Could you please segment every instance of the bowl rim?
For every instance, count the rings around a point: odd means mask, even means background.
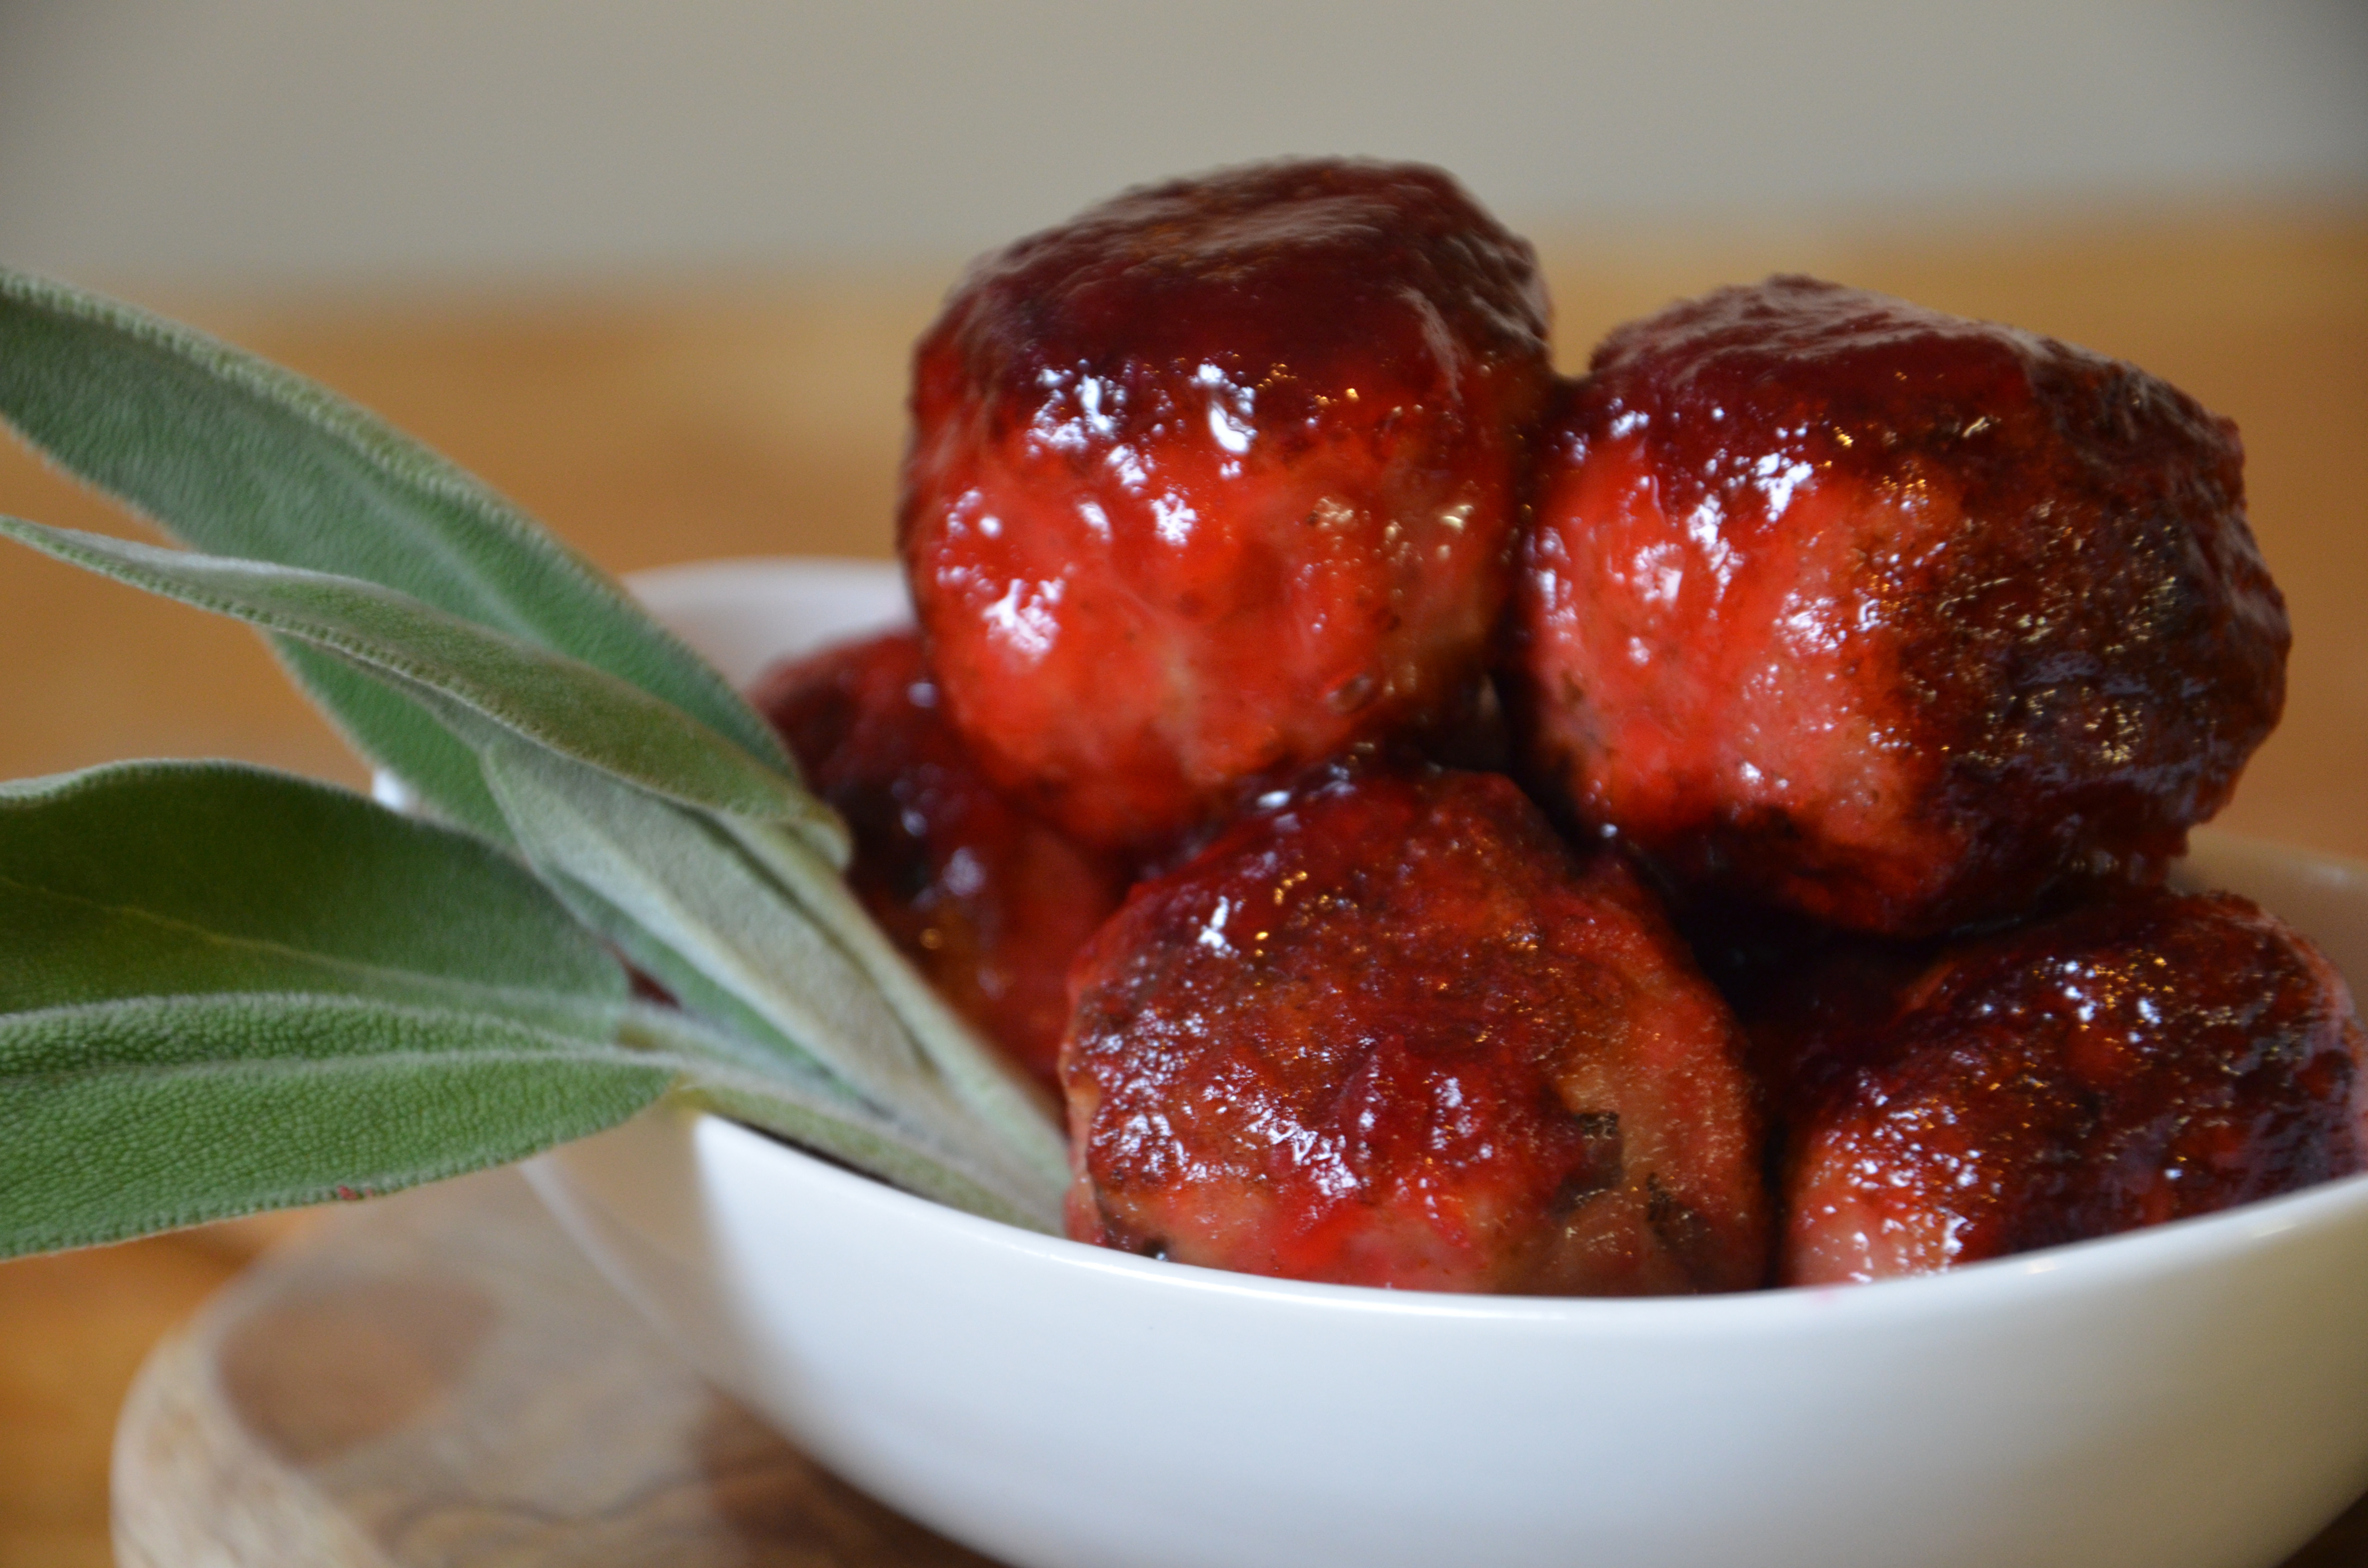
[[[1640,1335],[1704,1338],[1888,1326],[1908,1320],[1990,1312],[2004,1304],[2123,1289],[2192,1272],[2241,1267],[2250,1255],[2368,1221],[2368,1171],[2223,1210],[1978,1262],[1941,1272],[1856,1283],[1771,1287],[1718,1294],[1608,1298],[1520,1296],[1406,1290],[1288,1279],[1139,1256],[976,1216],[904,1191],[712,1112],[690,1112],[690,1141],[712,1145],[729,1165],[769,1165],[779,1179],[824,1189],[848,1209],[866,1210],[882,1230],[936,1231],[949,1244],[1025,1258],[1057,1270],[1101,1275],[1127,1287],[1269,1303],[1281,1308],[1384,1315],[1406,1320],[1487,1321],[1629,1337]]]
[[[2250,1254],[2368,1220],[2368,1170],[2221,1210],[1976,1262],[1940,1272],[1860,1282],[1768,1287],[1728,1293],[1617,1298],[1489,1295],[1304,1281],[1230,1271],[1103,1248],[972,1214],[904,1191],[724,1117],[695,1110],[684,1119],[691,1142],[825,1189],[900,1229],[939,1227],[952,1243],[1034,1258],[1055,1267],[1110,1277],[1137,1288],[1416,1320],[1494,1322],[1562,1327],[1621,1335],[1677,1333],[1701,1338],[1891,1324],[1901,1320],[1989,1312],[2004,1304],[2240,1266]],[[893,559],[820,556],[752,556],[678,562],[630,574],[626,585],[668,624],[721,588],[741,596],[818,579],[875,593],[892,586],[903,597],[903,577]],[[2344,875],[2368,887],[2368,864],[2336,853],[2203,827],[2197,830],[2228,846],[2265,853],[2309,873]]]

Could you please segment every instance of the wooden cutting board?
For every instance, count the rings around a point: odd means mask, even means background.
[[[688,1370],[582,1261],[515,1174],[493,1173],[342,1210],[252,1267],[151,1355],[124,1409],[114,1454],[113,1528],[120,1568],[994,1568],[991,1562],[903,1518],[835,1479]],[[2289,1562],[2288,1568],[2368,1566],[2368,1499]]]
[[[575,1252],[518,1176],[502,1171],[341,1210],[253,1266],[151,1354],[123,1409],[113,1460],[113,1537],[120,1568],[994,1568],[838,1482],[685,1368]]]

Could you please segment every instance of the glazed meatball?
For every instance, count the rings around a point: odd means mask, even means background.
[[[1247,779],[1284,777],[1362,740],[1463,723],[1480,687],[1490,634],[1508,591],[1521,443],[1550,387],[1543,296],[1530,247],[1497,225],[1445,175],[1425,167],[1349,162],[1285,162],[1238,168],[1134,190],[974,264],[918,347],[900,517],[901,552],[950,711],[996,782],[1082,838],[1102,846],[1154,849],[1232,805]]]
[[[1067,1011],[1064,977],[1074,953],[1119,903],[1126,884],[1122,869],[1008,802],[989,785],[944,719],[916,635],[890,634],[778,665],[761,677],[750,695],[806,770],[810,786],[846,817],[856,842],[849,883],[889,936],[958,1010],[1050,1086]]]
[[[1769,1051],[1779,1105],[1791,1115],[1781,1275],[1790,1284],[1840,1282],[1930,1271],[2218,1210],[2357,1171],[2368,1164],[2368,1048],[2345,984],[2313,945],[2248,902],[2230,894],[2184,896],[2158,890],[2128,893],[2005,935],[1947,947],[1920,967],[1889,955],[1854,954],[1823,978],[1823,995]]]
[[[1768,1243],[1757,1114],[1731,1016],[1695,971],[1648,894],[1613,853],[1578,863],[1510,780],[1492,774],[1335,767],[1234,824],[1190,864],[1138,888],[1077,960],[1071,1033],[1062,1058],[1076,1171],[1068,1223],[1076,1238],[1206,1266],[1308,1279],[1430,1290],[1611,1295],[1728,1290],[1761,1284]]]
[[[1782,278],[1683,303],[1616,332],[1597,350],[1589,378],[1565,391],[1541,449],[1536,517],[1517,596],[1510,706],[1537,786],[1579,822],[1635,846],[1684,888],[1773,903],[1862,931],[1921,935],[2021,914],[2044,898],[2088,884],[2156,881],[2191,826],[2217,811],[2282,708],[2288,624],[2245,521],[2235,427],[2138,369],[2045,338],[1804,278]]]

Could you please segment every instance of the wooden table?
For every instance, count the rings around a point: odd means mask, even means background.
[[[788,552],[878,554],[887,551],[906,345],[927,319],[951,267],[519,291],[285,298],[141,294],[144,299],[329,382],[474,468],[611,569],[702,556]],[[2296,636],[2288,715],[2224,820],[2240,828],[2368,857],[2368,506],[2354,476],[2368,442],[2368,211],[2262,209],[2089,214],[2044,223],[1960,220],[1907,229],[1802,227],[1589,234],[1545,245],[1565,361],[1576,363],[1602,328],[1678,295],[1779,269],[1810,271],[2042,330],[2130,358],[2175,381],[2245,428],[2254,528],[2289,598]],[[51,772],[132,755],[234,756],[358,782],[360,773],[244,631],[12,551],[0,562],[0,778]],[[231,1272],[268,1226],[247,1225],[0,1267],[0,1562],[38,1567],[105,1563],[107,1437],[125,1386],[149,1344]],[[0,450],[0,511],[76,526],[123,525],[10,449]]]

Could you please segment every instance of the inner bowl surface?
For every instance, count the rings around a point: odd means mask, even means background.
[[[2143,1564],[2149,1568],[2240,1568],[2280,1561],[2368,1484],[2368,1176],[2232,1211],[1911,1280],[1717,1298],[1591,1301],[1445,1296],[1275,1281],[1136,1258],[1008,1228],[914,1199],[717,1119],[666,1110],[536,1161],[530,1177],[598,1264],[701,1369],[849,1478],[937,1528],[1023,1568],[1433,1568],[1440,1563],[1662,1565]],[[886,563],[762,562],[682,567],[636,579],[644,599],[737,681],[777,656],[900,619],[903,590]],[[2250,895],[2318,938],[2348,976],[2368,975],[2368,869],[2307,853],[2200,833],[2188,876]]]

